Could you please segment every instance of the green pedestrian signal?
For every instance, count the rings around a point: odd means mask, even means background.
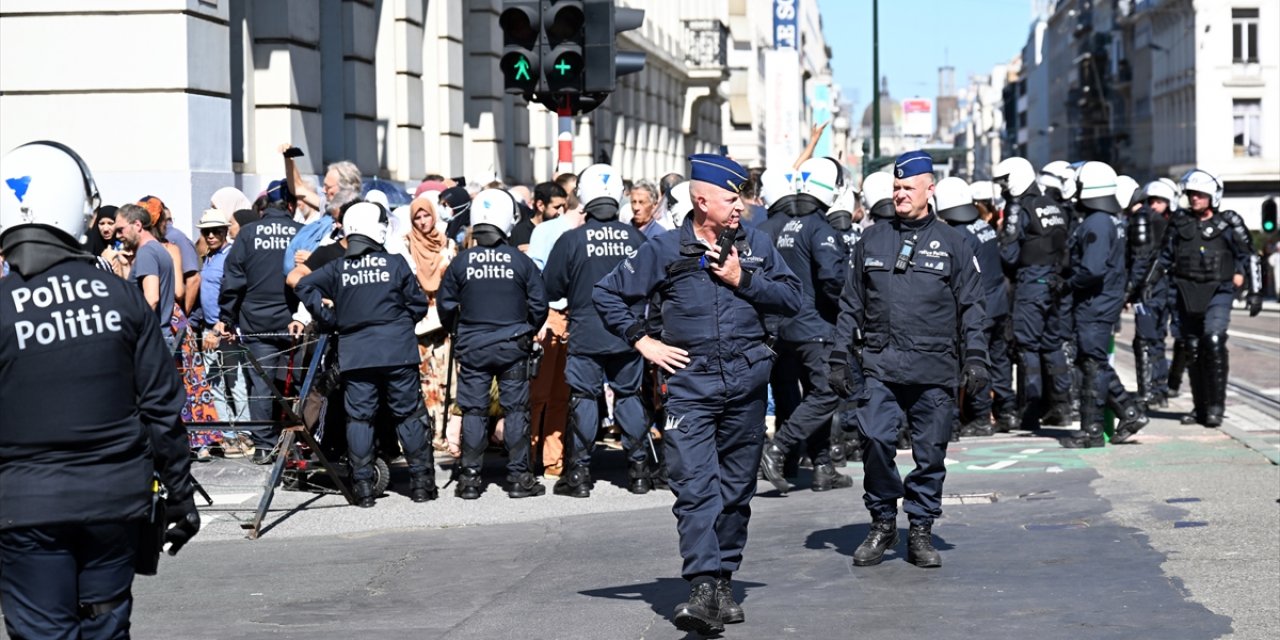
[[[562,57],[554,67],[562,76],[567,74],[572,68],[572,66],[566,62]]]
[[[522,56],[516,60],[514,67],[516,72],[515,77],[516,80],[532,80],[528,72],[529,64],[528,59]]]

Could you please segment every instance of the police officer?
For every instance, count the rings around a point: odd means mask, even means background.
[[[864,502],[873,519],[868,537],[855,549],[854,566],[878,565],[886,550],[897,544],[897,500],[905,496],[904,507],[910,522],[908,561],[922,567],[939,567],[942,561],[931,541],[931,523],[940,516],[945,454],[954,420],[957,373],[970,397],[990,383],[987,375],[984,301],[979,264],[962,233],[939,221],[928,205],[934,189],[931,157],[923,151],[910,151],[896,158],[894,192],[896,218],[871,226],[854,250],[855,269],[850,270],[842,295],[830,367],[831,384],[838,390],[852,391],[851,366],[863,369],[866,387],[858,416],[864,439]],[[906,413],[917,467],[902,481],[896,468],[894,444]]]
[[[1223,188],[1218,178],[1201,169],[1194,169],[1181,176],[1180,185],[1190,206],[1187,214],[1174,217],[1156,269],[1147,282],[1158,282],[1163,273],[1170,273],[1176,292],[1178,324],[1187,353],[1194,409],[1184,420],[1210,427],[1221,426],[1225,407],[1225,389],[1230,368],[1226,345],[1232,298],[1236,287],[1245,286],[1247,306],[1251,317],[1261,312],[1261,265],[1247,228],[1238,213],[1230,210],[1219,211]],[[1155,299],[1155,286],[1148,284],[1144,298]]]
[[[11,272],[0,281],[0,488],[0,599],[7,633],[14,638],[121,638],[129,635],[135,565],[155,564],[159,538],[142,545],[145,532],[156,536],[147,519],[153,508],[153,479],[157,476],[167,491],[167,530],[163,538],[173,556],[199,529],[185,430],[181,427],[182,384],[160,334],[157,317],[136,287],[97,266],[97,258],[83,252],[78,241],[99,199],[91,173],[73,150],[55,142],[33,142],[11,151],[0,160],[0,247]]]
[[[787,454],[804,442],[814,467],[812,486],[813,491],[852,487],[852,479],[837,472],[830,459],[831,420],[841,400],[828,384],[826,363],[830,355],[838,302],[846,273],[847,259],[843,242],[826,221],[826,213],[844,187],[844,168],[832,158],[820,157],[805,161],[797,170],[801,177],[800,191],[774,244],[791,271],[800,278],[803,294],[800,312],[780,322],[778,338],[778,362],[773,376],[783,382],[774,388],[776,415],[780,423],[771,441],[765,444],[760,466],[765,477],[784,495],[791,487],[784,476],[783,468]]]
[[[792,210],[798,195],[795,179],[799,174],[793,169],[782,170],[773,168],[764,170],[760,177],[760,198],[766,209],[766,220],[757,225],[757,229],[774,239],[780,235],[782,228],[790,218],[786,213]],[[776,327],[771,329],[770,335],[776,335]]]
[[[831,430],[832,434],[830,455],[833,465],[840,468],[847,461],[862,461],[862,451],[860,431],[857,425],[856,396],[843,396],[832,422]],[[838,197],[827,213],[828,224],[840,234],[846,254],[846,265],[851,267],[853,247],[861,240],[865,213],[861,200],[861,193],[851,185],[846,185],[845,191]],[[858,388],[863,386],[860,379],[853,385]]]
[[[429,304],[406,259],[385,249],[388,215],[381,205],[364,201],[350,206],[342,218],[347,244],[344,259],[332,261],[302,279],[297,286],[298,295],[315,319],[338,332],[338,362],[343,374],[348,452],[359,507],[374,507],[374,416],[384,403],[395,423],[410,473],[410,498],[415,502],[424,502],[437,498],[430,431],[418,373],[419,357],[413,328],[427,313]]]
[[[701,154],[690,156],[693,211],[681,227],[652,239],[595,286],[594,302],[606,326],[666,372],[666,421],[663,439],[683,562],[682,576],[691,582],[690,600],[675,607],[674,623],[680,629],[705,633],[745,619],[732,594],[731,577],[741,564],[764,433],[767,383],[775,354],[767,345],[762,314],[792,315],[800,308],[801,287],[766,235],[738,224],[745,207],[739,194],[748,179],[746,169],[721,155]],[[633,306],[659,292],[664,332],[659,340],[648,336]],[[725,256],[717,248],[721,236],[733,242]]]
[[[893,189],[894,177],[890,173],[876,172],[865,177],[862,186],[862,199],[864,207],[870,214],[869,224],[875,224],[876,222],[895,219],[896,215],[893,199]]]
[[[1001,189],[1006,202],[1000,238],[1002,257],[1006,266],[1015,271],[1012,317],[1015,347],[1021,367],[1023,404],[1021,422],[1024,428],[1035,429],[1040,424],[1070,424],[1070,373],[1062,346],[1059,300],[1066,291],[1061,272],[1067,263],[1068,220],[1059,203],[1042,194],[1036,182],[1036,172],[1025,158],[1013,157],[1001,161],[995,169],[993,182]],[[1047,411],[1041,405],[1043,395],[1047,395]]]
[[[268,206],[261,219],[243,225],[225,260],[223,280],[219,295],[219,320],[212,328],[225,341],[238,339],[270,378],[264,378],[255,367],[246,367],[250,417],[253,423],[249,430],[255,446],[253,462],[259,464],[270,463],[275,442],[272,386],[283,379],[291,340],[287,332],[297,301],[292,290],[287,288],[280,269],[287,246],[301,227],[283,206],[278,203]],[[232,325],[236,325],[238,337],[229,330]]]
[[[570,411],[572,445],[566,459],[567,468],[554,487],[555,494],[588,498],[592,485],[589,468],[592,450],[600,422],[599,409],[602,399],[606,382],[614,391],[614,415],[623,432],[624,446],[628,460],[629,492],[646,494],[652,487],[648,462],[647,442],[648,426],[640,391],[645,361],[624,341],[606,329],[592,303],[592,286],[628,257],[633,257],[646,236],[635,228],[617,220],[623,186],[621,177],[612,166],[596,163],[579,174],[577,192],[586,214],[586,223],[560,236],[552,250],[543,273],[548,297],[568,300],[568,355],[564,374],[571,390]]]
[[[1013,390],[1005,329],[1008,319],[1008,293],[1002,269],[996,230],[982,220],[972,198],[970,187],[961,178],[949,177],[939,182],[936,188],[938,216],[952,226],[964,232],[981,269],[981,285],[985,295],[986,325],[984,329],[988,345],[988,358],[991,364],[992,384],[966,399],[961,412],[961,436],[993,436],[992,412],[993,400],[999,415],[1011,411],[1016,402]]]
[[[457,402],[463,413],[461,471],[454,493],[465,501],[481,497],[481,468],[486,441],[491,380],[497,377],[500,403],[504,413],[504,437],[508,455],[507,494],[511,499],[544,495],[546,489],[530,472],[529,398],[530,362],[534,333],[547,320],[548,306],[542,277],[534,261],[507,241],[515,222],[516,202],[508,192],[488,188],[478,194],[470,208],[471,232],[476,245],[461,252],[448,266],[436,298],[443,326],[456,328],[454,344],[458,366]]]
[[[1102,424],[1104,406],[1110,405],[1120,419],[1111,442],[1124,443],[1148,423],[1147,417],[1125,390],[1109,360],[1109,343],[1125,302],[1125,289],[1128,277],[1125,261],[1126,240],[1124,222],[1118,215],[1123,208],[1117,198],[1117,174],[1108,164],[1090,161],[1082,165],[1078,175],[1078,206],[1088,214],[1074,232],[1070,278],[1068,284],[1072,293],[1080,383],[1081,432],[1062,441],[1066,448],[1102,447],[1105,443]]]

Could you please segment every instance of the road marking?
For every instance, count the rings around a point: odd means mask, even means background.
[[[985,466],[975,465],[969,465],[967,468],[971,470],[1000,470],[1017,464],[1018,460],[1002,460]]]
[[[1229,336],[1271,344],[1280,345],[1280,338],[1259,334],[1229,330],[1228,333]]]
[[[1045,469],[1046,473],[1064,473],[1064,468],[1057,466],[1052,466]]]
[[[1041,453],[1045,449],[1026,449],[1020,452],[1021,454],[1030,455]]]

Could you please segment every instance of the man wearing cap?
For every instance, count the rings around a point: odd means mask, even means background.
[[[675,607],[674,622],[680,630],[704,632],[722,630],[723,624],[743,621],[742,608],[734,601],[730,579],[741,563],[764,433],[766,388],[775,353],[765,344],[764,314],[795,315],[801,304],[801,285],[773,246],[770,237],[739,225],[744,206],[740,194],[748,173],[734,161],[711,153],[690,156],[693,211],[680,227],[650,240],[595,286],[594,303],[606,326],[665,372],[666,416],[663,440],[683,563],[682,576],[693,584],[689,600]],[[636,313],[634,305],[650,300],[657,293],[662,320],[661,338],[647,336],[645,320]],[[725,256],[715,247],[722,232],[732,242]]]
[[[945,454],[954,421],[956,384],[962,381],[967,392],[973,394],[988,384],[984,301],[979,264],[963,235],[934,216],[928,204],[935,191],[931,156],[921,151],[910,151],[896,158],[893,195],[896,217],[870,227],[854,250],[853,265],[843,290],[830,365],[831,386],[846,396],[854,392],[851,366],[862,368],[866,386],[857,417],[863,435],[864,501],[873,521],[866,539],[853,554],[854,566],[878,565],[886,551],[898,544],[897,501],[902,498],[910,525],[907,561],[922,567],[939,567],[942,561],[931,541],[931,523],[940,516]],[[915,469],[902,481],[895,463],[895,446],[904,416],[911,432]]]
[[[230,223],[227,213],[215,208],[204,211],[196,227],[207,248],[201,272],[200,291],[201,325],[203,332],[204,361],[206,365],[215,408],[221,421],[241,422],[248,419],[247,397],[244,382],[238,379],[236,368],[228,361],[234,357],[234,351],[220,349],[220,336],[211,329],[219,320],[218,298],[224,275],[225,261],[231,245],[228,235]],[[234,407],[228,401],[227,392],[230,388],[233,392]]]

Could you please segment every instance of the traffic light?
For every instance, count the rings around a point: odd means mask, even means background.
[[[546,45],[542,71],[547,90],[555,95],[578,94],[582,92],[584,20],[583,2],[579,0],[546,0],[543,5],[542,21]]]
[[[504,79],[504,89],[506,93],[528,96],[542,89],[540,60],[541,8],[539,0],[506,0],[498,22],[503,33],[503,54],[500,64]]]
[[[646,57],[643,52],[617,51],[617,34],[639,28],[643,24],[645,12],[639,9],[617,8],[612,0],[585,0],[585,55],[586,65],[583,82],[583,93],[591,93],[607,94],[616,90],[616,77],[637,72],[644,68]]]
[[[1269,198],[1262,203],[1261,214],[1261,229],[1263,233],[1270,234],[1276,232],[1277,228],[1277,201],[1273,198]]]

